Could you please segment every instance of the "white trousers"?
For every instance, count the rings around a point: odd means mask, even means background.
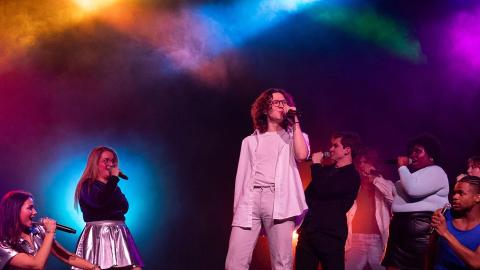
[[[383,245],[382,240],[380,235],[376,234],[363,234],[353,233],[352,236],[351,248],[346,252],[346,257],[345,270],[363,270],[368,263],[372,270],[384,270],[385,268],[381,264],[383,253]]]
[[[292,236],[295,224],[293,220],[273,220],[274,190],[273,186],[264,188],[255,188],[253,198],[253,213],[252,228],[245,228],[233,226],[230,237],[228,252],[225,265],[226,270],[248,270],[252,259],[252,254],[258,239],[262,226],[263,226],[268,240],[272,269],[277,270],[291,270],[293,266],[292,241]]]

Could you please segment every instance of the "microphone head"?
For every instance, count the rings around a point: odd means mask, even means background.
[[[445,215],[446,211],[450,209],[451,208],[451,204],[447,202],[442,208],[440,212],[443,215]],[[434,229],[436,228],[432,227],[431,226],[430,233],[432,233],[436,230]]]
[[[447,202],[446,204],[445,202],[445,204],[441,211],[441,214],[445,214],[445,212],[451,208],[451,204]]]

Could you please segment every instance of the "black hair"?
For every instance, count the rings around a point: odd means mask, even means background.
[[[460,182],[467,183],[469,184],[475,189],[476,193],[480,193],[480,177],[467,175],[459,180],[457,181]]]
[[[351,149],[351,153],[352,157],[355,157],[358,153],[361,148],[361,140],[360,136],[356,133],[352,132],[335,132],[332,136],[333,139],[341,138],[341,143],[345,149],[345,147],[350,147]]]
[[[410,154],[415,146],[416,145],[422,146],[425,150],[429,157],[433,159],[436,164],[439,159],[440,159],[441,150],[440,149],[440,144],[436,138],[433,135],[429,134],[422,134],[418,136],[409,141],[407,145],[407,153]]]

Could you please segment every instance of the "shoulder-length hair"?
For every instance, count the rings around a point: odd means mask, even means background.
[[[82,175],[77,184],[74,197],[74,208],[78,210],[78,205],[82,188],[85,183],[87,183],[89,189],[92,184],[98,177],[98,163],[101,156],[103,152],[111,152],[114,157],[114,163],[118,164],[118,157],[115,151],[111,148],[104,146],[99,146],[94,148],[88,156],[86,168],[84,170]]]
[[[292,97],[289,93],[282,89],[276,88],[271,88],[266,90],[259,95],[254,102],[251,107],[251,115],[254,129],[258,129],[261,134],[267,131],[268,127],[267,115],[269,110],[271,109],[272,103],[271,105],[273,94],[276,93],[280,93],[284,96],[288,106],[295,106],[295,104]],[[285,118],[280,125],[284,129],[288,131],[292,125],[286,117]]]
[[[9,192],[4,195],[0,202],[0,241],[5,241],[9,245],[14,248],[15,248],[20,238],[21,233],[23,228],[22,227],[20,219],[20,212],[23,205],[28,198],[33,198],[32,194],[24,191],[19,190],[15,190]]]

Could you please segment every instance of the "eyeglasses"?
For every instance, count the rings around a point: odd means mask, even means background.
[[[280,105],[283,106],[287,105],[287,101],[285,100],[271,100],[270,104],[274,106],[275,106],[279,107]]]
[[[106,159],[102,159],[101,162],[105,164],[106,165],[107,165],[111,163],[113,165],[117,164],[116,163],[116,160],[112,159],[104,158]]]

